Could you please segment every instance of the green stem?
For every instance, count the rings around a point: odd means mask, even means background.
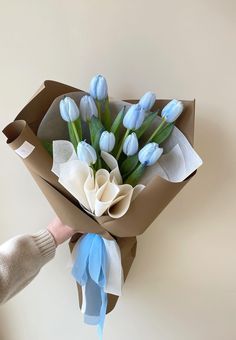
[[[162,128],[165,124],[166,122],[165,118],[163,119],[162,120],[160,124],[157,128],[153,133],[149,139],[148,139],[147,143],[151,142],[152,140]]]
[[[101,122],[101,102],[100,101],[96,99],[96,104],[98,111],[98,117]]]
[[[124,136],[120,143],[116,157],[117,160],[117,162],[121,154],[124,142],[127,136],[129,135],[130,129],[127,129],[125,134],[124,135]]]
[[[92,169],[95,176],[96,173],[96,162],[95,164],[91,164],[90,166]]]
[[[80,141],[79,135],[76,127],[74,122],[71,122],[71,125],[77,142],[77,145]]]
[[[91,145],[94,146],[93,132],[91,124],[91,120],[87,120],[87,123],[89,127],[90,137]]]
[[[82,130],[81,121],[79,117],[76,121],[74,121],[75,126],[79,136],[80,142],[82,139]]]
[[[99,154],[97,159],[96,166],[96,170],[98,170],[102,168],[102,164],[101,159]]]

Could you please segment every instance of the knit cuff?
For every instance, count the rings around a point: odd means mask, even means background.
[[[56,248],[56,244],[54,239],[51,233],[46,229],[44,229],[32,235],[34,241],[42,257],[43,264],[47,263],[49,261],[55,256]]]

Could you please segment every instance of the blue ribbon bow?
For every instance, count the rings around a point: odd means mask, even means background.
[[[84,323],[92,325],[98,325],[98,331],[100,340],[102,340],[104,322],[105,320],[107,305],[107,295],[104,291],[106,284],[107,265],[106,250],[102,237],[96,234],[89,233],[82,237],[76,249],[75,260],[72,270],[72,274],[78,283],[82,286],[84,286],[86,303],[84,318]]]

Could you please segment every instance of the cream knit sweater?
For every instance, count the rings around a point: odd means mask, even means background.
[[[26,286],[38,273],[43,265],[50,261],[55,256],[56,244],[53,237],[50,232],[46,230],[44,230],[32,235],[21,235],[11,239],[0,246],[0,304],[5,302]]]

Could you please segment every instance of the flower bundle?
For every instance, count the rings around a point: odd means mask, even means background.
[[[138,103],[127,107],[125,104],[115,116],[113,122],[109,102],[107,81],[100,74],[92,79],[90,86],[89,94],[85,94],[80,98],[79,105],[71,97],[66,96],[60,100],[59,105],[60,115],[67,125],[70,141],[60,140],[52,141],[52,147],[48,141],[44,141],[44,145],[52,149],[53,161],[53,171],[58,177],[61,184],[77,199],[84,209],[98,217],[107,214],[113,218],[120,218],[126,213],[132,201],[145,186],[139,183],[147,168],[156,164],[164,151],[160,145],[169,137],[173,129],[175,120],[179,117],[183,110],[183,102],[173,99],[162,109],[160,122],[153,132],[149,134],[149,130],[159,111],[151,111],[157,96],[151,92],[145,93]]]
[[[157,100],[154,93],[148,92],[138,101],[122,101],[109,98],[107,84],[105,78],[99,75],[92,79],[88,93],[66,85],[51,81],[46,81],[43,87],[17,116],[3,131],[8,138],[7,142],[22,160],[43,193],[63,223],[73,226],[78,232],[70,243],[73,260],[72,272],[78,284],[80,304],[86,323],[99,326],[99,333],[101,338],[106,313],[113,310],[136,253],[136,236],[142,234],[165,207],[190,179],[202,162],[192,146],[194,114],[194,102],[173,100]]]

